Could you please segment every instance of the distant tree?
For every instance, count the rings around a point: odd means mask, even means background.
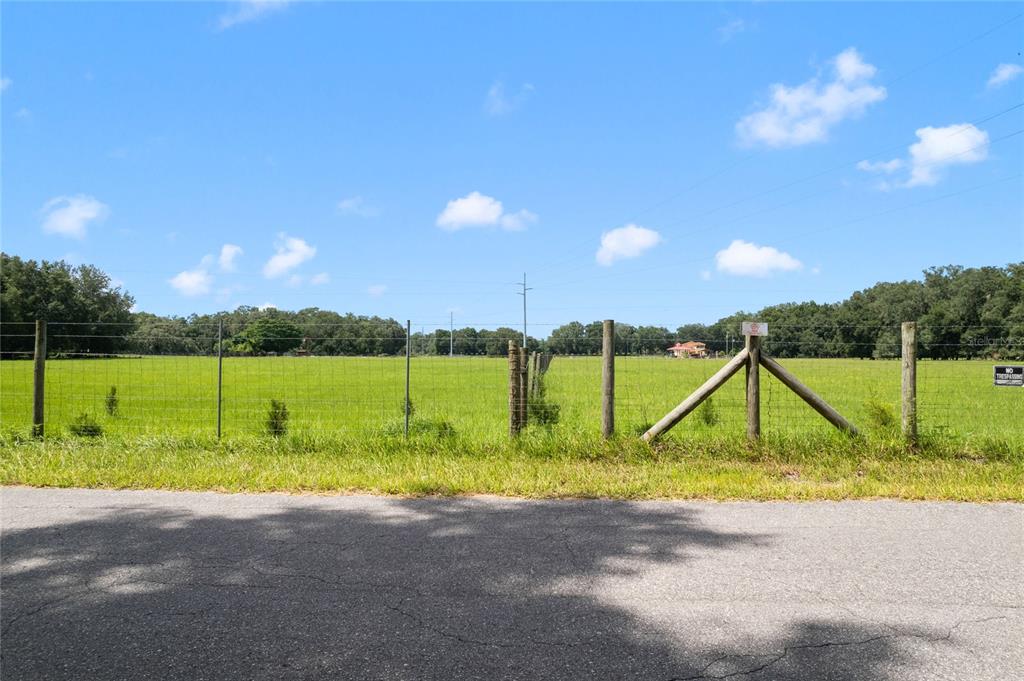
[[[55,262],[26,260],[0,252],[0,352],[31,352],[33,345],[33,326],[36,319],[51,322],[48,335],[48,349],[52,352],[114,353],[122,350],[127,344],[126,338],[133,330],[133,299],[100,270],[88,265],[74,267],[62,261]]]
[[[276,315],[259,318],[230,340],[230,349],[235,352],[259,354],[274,353],[282,354],[299,347],[303,339],[303,332],[298,326]]]

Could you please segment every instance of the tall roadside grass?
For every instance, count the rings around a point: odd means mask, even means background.
[[[593,435],[535,428],[514,440],[480,441],[437,428],[417,431],[407,440],[388,428],[373,438],[293,434],[278,437],[238,436],[219,441],[207,436],[69,437],[38,441],[11,434],[0,436],[0,484],[15,485],[250,492],[427,494],[442,495],[491,494],[541,498],[562,497],[795,500],[877,498],[989,501],[1024,501],[1024,453],[1011,442],[994,439],[959,443],[929,439],[912,449],[895,437],[849,438],[839,434],[819,434],[802,437],[768,435],[755,445],[735,437],[676,437],[651,446],[627,435],[607,441]]]

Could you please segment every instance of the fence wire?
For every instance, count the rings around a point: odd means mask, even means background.
[[[404,433],[407,335],[401,326],[381,320],[379,325],[312,324],[280,335],[245,336],[241,329],[192,326],[184,338],[156,325],[140,330],[88,322],[48,324],[45,417],[47,435],[81,431],[82,424],[93,424],[105,434],[213,434],[219,421],[224,436],[266,434],[274,429],[274,404],[286,411],[285,428],[289,433],[338,433],[362,436]],[[508,337],[459,335],[434,341],[421,335],[409,345],[410,427],[412,434],[462,435],[482,441],[508,436],[510,407]],[[955,344],[942,327],[918,327],[918,335],[929,356],[917,361],[919,430],[924,434],[956,438],[997,437],[1021,440],[1019,424],[1024,421],[1024,389],[993,386],[993,366],[1022,356],[1023,344],[1009,333],[976,335]],[[843,328],[844,341],[837,345],[835,328],[773,327],[761,347],[862,431],[881,434],[898,433],[900,409],[900,337],[898,325],[869,340],[857,340],[857,327]],[[615,430],[626,436],[641,434],[722,367],[742,346],[742,340],[633,334],[615,339]],[[553,354],[548,370],[520,396],[530,427],[563,432],[601,432],[601,346],[580,345],[585,354]],[[5,324],[5,346],[0,349],[0,421],[5,429],[27,430],[31,426],[33,391],[33,324]],[[741,437],[745,429],[745,383],[742,370],[673,430],[674,435]],[[763,432],[774,434],[802,434],[829,430],[832,426],[762,367],[760,377]]]

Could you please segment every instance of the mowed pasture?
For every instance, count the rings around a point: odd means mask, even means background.
[[[289,432],[376,436],[401,433],[405,384],[405,357],[230,357],[223,360],[222,427],[224,436],[261,434],[271,398],[285,402],[289,411]],[[51,359],[46,364],[46,423],[48,435],[65,434],[74,417],[86,413],[98,420],[106,434],[183,435],[214,434],[217,420],[217,359],[212,357],[154,356],[93,359]],[[1023,442],[1024,390],[992,385],[992,361],[920,361],[918,391],[920,425],[923,433],[959,439],[995,438]],[[508,364],[504,358],[464,357],[413,357],[410,378],[414,425],[447,422],[457,435],[485,442],[507,436]],[[866,433],[889,437],[899,417],[900,367],[896,360],[790,359],[781,362]],[[710,377],[726,360],[680,360],[661,357],[622,356],[616,359],[616,426],[621,434],[638,434]],[[560,420],[549,429],[568,434],[600,432],[600,358],[557,356],[546,377],[547,400],[560,407]],[[702,407],[673,430],[672,437],[742,436],[744,425],[744,388],[742,371],[712,397],[713,407]],[[762,370],[762,422],[765,433],[800,435],[827,431],[831,427],[775,379]],[[31,420],[32,362],[28,360],[0,360],[0,419],[5,429],[28,430]],[[114,415],[107,412],[106,399],[111,387],[116,387],[117,405]]]

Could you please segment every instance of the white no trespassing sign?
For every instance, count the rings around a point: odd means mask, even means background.
[[[746,322],[742,322],[742,334],[745,336],[768,336],[768,324],[766,323],[744,321]]]
[[[994,386],[1024,387],[1024,366],[994,366]]]

